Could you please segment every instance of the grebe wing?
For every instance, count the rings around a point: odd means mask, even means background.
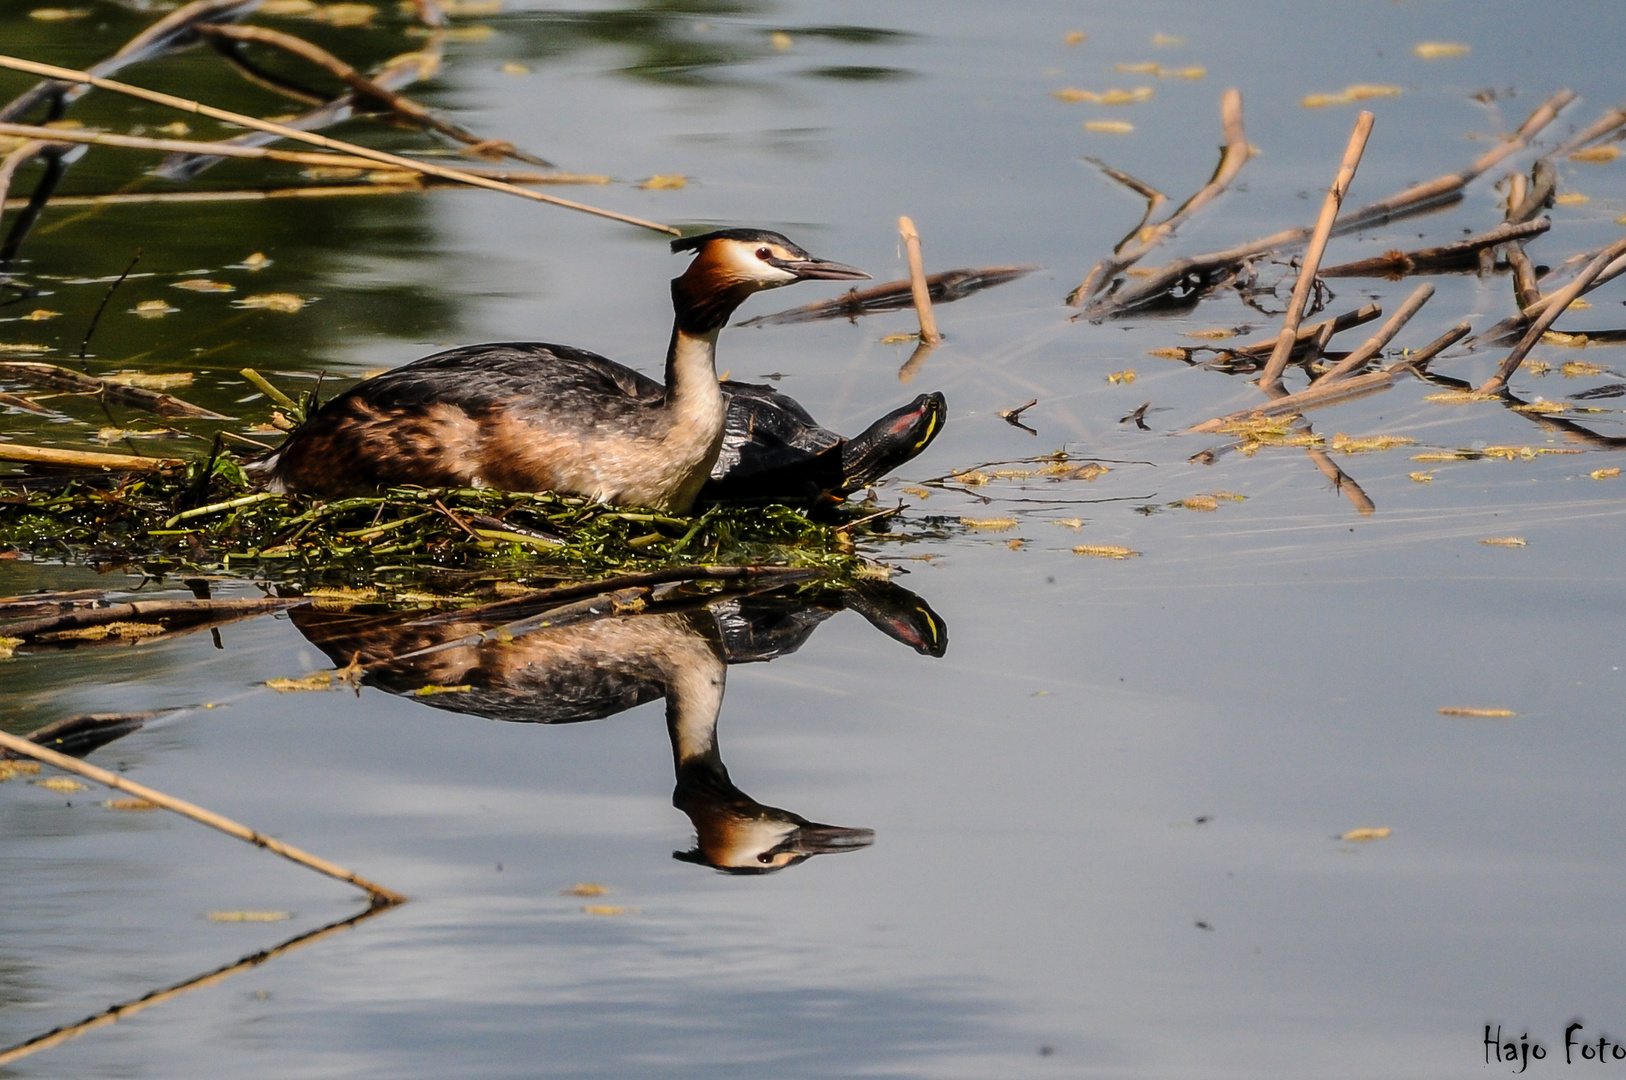
[[[455,404],[470,412],[501,406],[510,406],[531,399],[558,399],[583,396],[603,400],[625,399],[630,403],[659,399],[665,392],[661,384],[623,365],[586,350],[546,343],[516,342],[464,346],[428,356],[365,381],[349,392],[379,407],[409,409],[438,404]]]

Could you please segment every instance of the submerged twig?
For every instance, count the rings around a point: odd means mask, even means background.
[[[198,102],[105,79],[82,72],[7,56],[0,56],[0,67],[81,83],[190,113],[238,124],[294,140],[362,157],[407,170],[421,172],[466,184],[604,217],[671,235],[680,235],[680,229],[522,188],[465,171],[411,159],[206,105]]]
[[[1345,196],[1361,159],[1375,119],[1370,111],[1362,111],[1358,116],[1339,169],[1329,189],[1306,251],[1277,342],[1259,380],[1261,386],[1271,387],[1279,381],[1294,346],[1300,322],[1307,308],[1325,247]]]
[[[142,259],[144,249],[138,248],[133,257],[115,281],[111,283],[101,300],[88,325],[77,354],[78,359],[82,360],[86,358],[90,341],[104,313],[114,294]]]
[[[912,281],[905,279],[886,283],[864,290],[853,289],[839,297],[749,319],[737,324],[741,327],[774,324],[784,324],[843,317],[852,319],[872,313],[900,310],[913,303]],[[926,277],[930,300],[935,304],[951,303],[978,292],[1022,277],[1038,268],[1034,266],[997,266],[982,268],[964,268],[941,272]]]

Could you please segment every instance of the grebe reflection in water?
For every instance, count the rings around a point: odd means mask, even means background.
[[[645,608],[541,627],[504,640],[480,638],[481,633],[526,613],[507,604],[496,620],[477,621],[457,613],[435,616],[296,608],[289,615],[299,631],[340,667],[358,661],[366,671],[363,683],[443,710],[514,722],[556,724],[597,720],[664,697],[676,779],[672,803],[689,817],[698,835],[695,847],[674,857],[736,874],[769,873],[818,855],[855,850],[873,842],[872,830],[826,825],[757,801],[734,785],[720,754],[716,731],[730,664],[767,661],[795,651],[821,622],[844,609],[856,610],[880,631],[928,656],[944,655],[947,628],[922,599],[891,583],[869,582],[818,600],[763,593],[726,596],[670,593]],[[468,688],[416,697],[425,686]]]

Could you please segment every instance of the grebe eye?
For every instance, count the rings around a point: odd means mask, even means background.
[[[756,256],[763,261],[767,261],[771,259],[772,255],[771,249],[767,247],[761,247],[756,252]]]

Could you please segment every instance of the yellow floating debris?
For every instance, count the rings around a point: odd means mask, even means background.
[[[1064,36],[1064,43],[1068,46],[1076,46],[1083,43],[1087,40],[1087,35],[1082,31],[1074,30],[1067,32]]]
[[[689,179],[682,175],[653,175],[641,182],[638,187],[644,190],[676,190],[686,188]]]
[[[1211,495],[1198,495],[1181,500],[1178,505],[1189,510],[1203,512],[1212,512],[1218,510],[1218,500]]]
[[[1445,462],[1466,460],[1471,456],[1455,451],[1435,451],[1412,455],[1411,460],[1421,462]]]
[[[948,477],[949,481],[972,487],[987,485],[993,479],[989,474],[978,471],[969,471],[967,472],[954,474]]]
[[[109,809],[128,812],[146,812],[160,809],[159,804],[140,798],[126,798],[122,799],[111,799],[104,801],[102,805]]]
[[[1131,369],[1121,370],[1123,371],[1112,372],[1107,375],[1108,384],[1123,385],[1127,385],[1133,383],[1137,377],[1137,373]]]
[[[29,11],[30,18],[41,21],[59,21],[76,19],[86,17],[92,12],[87,8],[70,9],[58,8],[40,8]]]
[[[1338,839],[1348,842],[1367,842],[1389,838],[1392,831],[1390,827],[1370,827],[1353,829],[1341,834]]]
[[[1308,108],[1318,108],[1351,103],[1381,97],[1399,96],[1403,92],[1399,86],[1370,84],[1352,84],[1337,94],[1315,94],[1307,96],[1301,100],[1301,105]]]
[[[1097,463],[1088,463],[1075,469],[1067,470],[1065,474],[1069,479],[1076,479],[1089,482],[1111,471],[1108,467]]]
[[[1479,718],[1509,718],[1514,717],[1518,714],[1513,710],[1502,708],[1453,707],[1439,707],[1438,714],[1445,716]]]
[[[161,299],[156,299],[139,302],[133,310],[139,317],[148,318],[162,317],[179,310]]]
[[[272,293],[248,296],[234,302],[233,306],[246,309],[265,309],[282,313],[295,313],[301,310],[307,301],[297,295],[286,293]]]
[[[1583,205],[1591,201],[1590,196],[1576,192],[1568,192],[1557,195],[1554,201],[1556,205],[1565,206]]]
[[[87,790],[89,786],[67,777],[52,776],[32,782],[36,785],[60,793],[72,793]]]
[[[120,372],[102,376],[103,381],[125,386],[164,391],[191,385],[194,380],[194,372],[167,373]]]
[[[1246,496],[1237,493],[1226,491],[1218,491],[1211,494],[1215,500],[1224,500],[1238,502],[1242,502],[1246,501]]]
[[[1417,471],[1408,474],[1409,478],[1414,482],[1426,484],[1431,482],[1435,475],[1431,472]]]
[[[1533,376],[1543,376],[1549,373],[1552,365],[1544,361],[1528,358],[1520,364],[1520,369]]]
[[[172,287],[198,292],[212,292],[219,293],[236,291],[233,285],[201,278],[199,279],[190,279],[172,283]]]
[[[268,922],[285,921],[292,917],[291,912],[270,910],[264,911],[243,911],[212,911],[207,914],[206,918],[211,921],[220,922]]]
[[[779,51],[785,51],[791,49],[794,45],[794,41],[790,34],[781,31],[775,31],[768,37],[773,48]]]
[[[1499,400],[1499,396],[1494,394],[1452,390],[1428,395],[1422,399],[1428,402],[1446,404],[1461,404],[1477,402],[1495,401]]]
[[[379,595],[377,589],[370,587],[353,588],[349,587],[320,587],[305,591],[305,597],[313,601],[314,606],[326,610],[347,610],[355,604],[375,600]]]
[[[320,671],[298,678],[273,678],[266,681],[266,686],[280,693],[323,691],[336,689],[343,684],[336,684],[332,671]]]
[[[898,489],[903,493],[925,500],[930,498],[931,494],[930,490],[923,487],[905,487]]]
[[[1147,354],[1151,356],[1170,359],[1183,360],[1187,357],[1188,353],[1186,349],[1175,347],[1149,350]]]
[[[1334,451],[1349,454],[1386,451],[1397,447],[1415,445],[1416,439],[1400,436],[1378,436],[1363,438],[1352,438],[1341,432],[1334,434],[1331,446]]]
[[[1449,42],[1422,42],[1413,47],[1414,54],[1423,59],[1434,59],[1458,57],[1467,55],[1471,52],[1471,48],[1468,44]]]
[[[1131,90],[1115,89],[1098,92],[1068,87],[1054,91],[1052,95],[1060,100],[1068,102],[1087,102],[1105,105],[1120,105],[1143,102],[1151,99],[1155,95],[1152,87],[1138,87]]]
[[[596,916],[610,917],[637,914],[641,909],[633,907],[602,905],[584,905],[581,910],[585,914]]]
[[[110,637],[118,639],[134,639],[157,636],[165,632],[163,627],[157,624],[136,622],[111,622],[103,624],[53,632],[40,636],[52,640],[102,640]]]
[[[1542,333],[1541,344],[1563,346],[1567,347],[1584,348],[1590,343],[1587,334],[1572,334],[1549,330]]]
[[[1138,557],[1141,553],[1123,546],[1099,545],[1081,545],[1073,547],[1073,553],[1082,556],[1122,560],[1133,557]]]
[[[1514,411],[1530,414],[1545,415],[1561,415],[1568,411],[1568,406],[1560,402],[1554,402],[1543,399],[1538,399],[1528,403],[1512,406]]]
[[[40,763],[30,761],[20,761],[0,760],[0,782],[4,782],[16,776],[25,775],[37,775],[40,770]]]
[[[1589,474],[1592,479],[1599,480],[1618,478],[1622,471],[1620,467],[1611,467],[1609,468],[1601,468],[1593,471]]]
[[[887,345],[900,344],[919,340],[919,332],[912,332],[898,333],[887,335],[880,339],[880,343]]]
[[[1081,530],[1085,523],[1081,518],[1064,518],[1053,521],[1053,525],[1069,528],[1075,531]]]
[[[1085,122],[1083,126],[1086,130],[1097,133],[1122,134],[1128,134],[1134,131],[1134,125],[1128,121],[1118,120],[1091,120]]]
[[[1575,151],[1568,155],[1569,160],[1578,162],[1599,163],[1607,163],[1616,160],[1622,152],[1618,146],[1611,145],[1607,146],[1591,147]]]
[[[1582,361],[1570,361],[1563,364],[1560,370],[1564,377],[1571,378],[1593,376],[1604,374],[1607,369],[1599,364]]]
[[[62,313],[45,309],[36,309],[20,317],[20,321],[45,321],[54,318],[59,317]]]
[[[255,252],[246,257],[240,264],[243,268],[256,271],[264,268],[270,265],[272,261],[267,256],[260,252]]]
[[[560,890],[561,895],[584,897],[591,897],[602,896],[609,892],[608,888],[600,884],[588,882],[582,882],[565,889]]]
[[[1152,45],[1160,47],[1169,47],[1182,45],[1186,43],[1185,38],[1157,32],[1152,35],[1151,40]]]
[[[1501,537],[1480,538],[1479,543],[1492,546],[1519,547],[1528,546],[1523,538],[1514,536],[1505,536]]]
[[[1006,544],[1007,548],[1014,551],[1021,550],[1025,546],[1025,542],[1020,539],[1011,539]]]
[[[1223,340],[1237,336],[1235,329],[1213,328],[1187,332],[1182,335],[1192,339],[1207,340]]]
[[[1007,531],[1016,527],[1018,523],[1017,519],[1005,517],[975,518],[971,517],[960,517],[960,524],[967,529],[978,531]]]

